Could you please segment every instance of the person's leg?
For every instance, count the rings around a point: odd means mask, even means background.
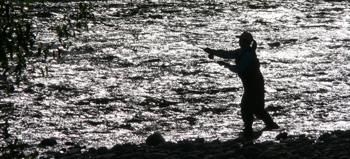
[[[258,91],[256,95],[255,93],[256,99],[254,115],[259,119],[263,120],[266,126],[265,129],[278,129],[279,127],[273,120],[269,113],[266,111],[264,107],[265,107],[264,102],[265,102],[264,97],[264,91],[262,90],[260,91]]]
[[[279,127],[273,120],[269,113],[264,109],[259,109],[255,114],[255,116],[259,119],[263,120],[264,124],[265,122],[266,128],[264,129],[278,129]]]
[[[241,106],[241,113],[244,124],[244,136],[253,136],[253,131],[252,126],[253,122],[254,114],[251,108],[251,106],[246,94],[244,94],[242,99]]]

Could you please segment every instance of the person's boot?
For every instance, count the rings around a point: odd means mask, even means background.
[[[247,138],[253,138],[254,136],[254,134],[252,128],[248,128],[246,127],[243,131],[243,136]]]
[[[266,124],[266,127],[262,130],[267,131],[281,128],[279,126],[279,125],[274,122],[273,122]]]

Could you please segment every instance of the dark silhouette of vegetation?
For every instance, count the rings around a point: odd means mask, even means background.
[[[2,85],[1,89],[6,89],[8,93],[14,90],[13,83],[18,84],[19,86],[23,70],[27,67],[26,63],[27,59],[33,52],[34,47],[35,39],[32,28],[32,24],[30,20],[27,9],[26,9],[28,5],[25,6],[25,4],[20,2],[0,2],[0,12],[1,16],[0,23],[0,36],[2,39],[0,42],[0,53],[1,69],[0,67],[1,75],[1,79]]]
[[[0,35],[2,40],[0,42],[0,90],[4,90],[8,93],[13,92],[15,88],[15,85],[19,86],[21,82],[26,82],[27,80],[24,72],[29,67],[40,70],[43,76],[47,75],[48,70],[47,66],[35,65],[40,62],[47,63],[48,57],[56,58],[61,56],[61,54],[68,50],[74,40],[83,32],[88,30],[88,22],[95,19],[92,10],[92,5],[85,3],[81,3],[69,9],[66,9],[63,13],[63,18],[57,18],[53,17],[50,22],[49,30],[55,33],[56,41],[49,43],[38,42],[36,37],[39,28],[35,28],[33,18],[36,16],[50,15],[50,13],[41,12],[35,15],[31,9],[33,3],[18,1],[0,1]],[[45,2],[41,2],[44,6],[45,9]]]
[[[41,70],[42,76],[46,76],[49,69],[46,64],[50,62],[49,58],[58,58],[72,46],[72,42],[77,39],[81,33],[88,30],[88,23],[95,20],[92,11],[92,5],[85,3],[76,3],[79,5],[73,5],[68,8],[61,8],[66,11],[62,13],[64,18],[56,18],[49,12],[42,12],[34,13],[32,7],[40,3],[31,3],[31,1],[0,1],[0,76],[0,92],[4,91],[8,94],[14,91],[16,85],[18,86],[23,82],[28,82],[26,69],[30,68],[33,70]],[[24,152],[28,145],[21,143],[15,136],[11,135],[8,129],[10,125],[8,121],[10,120],[14,112],[9,109],[0,108],[6,116],[2,116],[4,123],[0,123],[0,158],[35,158],[39,155],[37,151],[28,154]],[[37,37],[39,28],[35,28],[35,17],[39,19],[46,16],[49,17],[49,25],[47,29],[56,35],[54,42],[40,42]],[[45,2],[41,0],[41,5],[45,8]]]

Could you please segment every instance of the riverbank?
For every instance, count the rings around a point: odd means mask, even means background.
[[[132,144],[115,145],[113,148],[109,149],[105,147],[101,147],[97,149],[83,147],[75,145],[64,153],[58,153],[54,154],[55,158],[66,159],[86,158],[103,159],[117,158],[122,159],[137,158],[148,159],[175,159],[179,158],[188,159],[211,159],[248,158],[288,158],[292,159],[305,158],[310,158],[327,159],[331,158],[346,159],[350,157],[350,130],[343,131],[339,130],[326,133],[317,138],[310,138],[305,135],[292,136],[285,133],[278,134],[275,141],[267,141],[260,143],[256,143],[252,140],[245,139],[241,137],[226,141],[221,141],[217,140],[208,142],[201,138],[199,138],[193,141],[180,141],[176,143],[170,142],[166,142],[160,134],[154,134],[147,138],[146,143],[138,145]]]

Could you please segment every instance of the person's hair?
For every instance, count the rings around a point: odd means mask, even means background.
[[[254,40],[253,39],[252,45],[252,49],[255,51],[257,47],[257,42]]]

